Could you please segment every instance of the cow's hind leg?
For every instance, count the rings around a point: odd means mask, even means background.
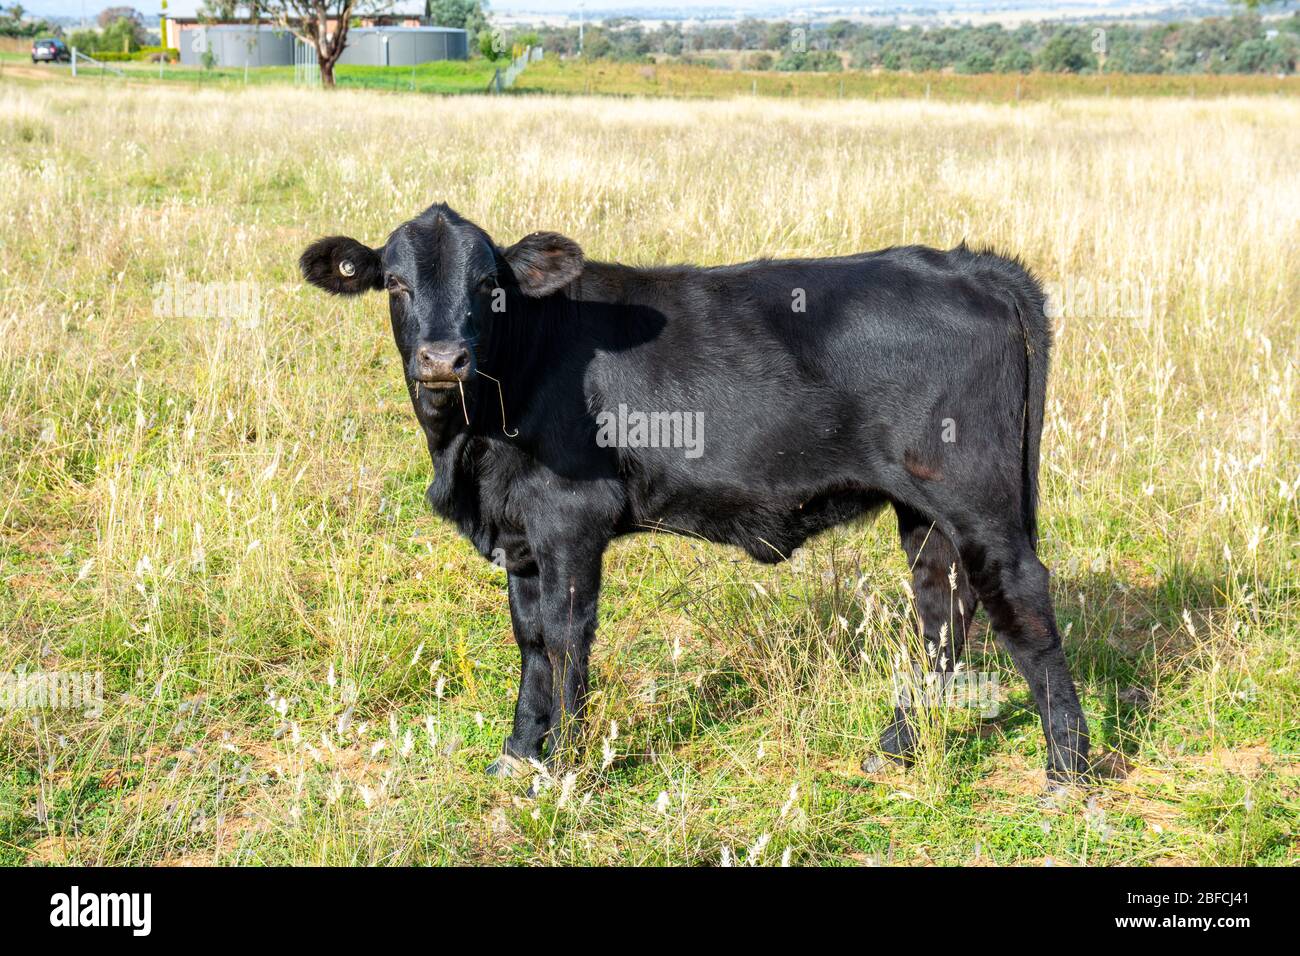
[[[970,578],[989,615],[994,630],[1029,685],[1039,712],[1047,743],[1049,788],[1078,781],[1086,773],[1089,742],[1087,725],[1064,653],[1049,594],[1049,572],[1038,558],[1027,532],[1009,529],[1002,534],[983,534],[984,540],[963,541],[960,548]]]
[[[964,569],[957,549],[946,535],[917,512],[903,505],[896,505],[901,544],[910,564],[918,628],[926,646],[927,664],[914,667],[909,692],[920,688],[927,672],[941,675],[941,679],[949,679],[962,653],[977,604],[977,597]],[[907,706],[908,700],[901,697],[896,703],[892,721],[881,736],[880,755],[869,756],[863,763],[863,770],[869,773],[877,772],[888,760],[905,765],[909,763],[915,750],[918,730],[914,708]]]
[[[542,755],[542,743],[550,727],[552,704],[552,668],[545,648],[540,575],[536,571],[527,575],[510,572],[508,582],[509,601],[513,633],[521,654],[521,672],[512,733],[505,740],[502,756],[487,768],[490,775],[509,776],[518,769],[521,760],[540,759]]]

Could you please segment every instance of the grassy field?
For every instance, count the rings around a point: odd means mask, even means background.
[[[845,71],[841,73],[811,73],[729,70],[679,63],[653,65],[607,61],[561,60],[553,57],[528,67],[515,86],[521,92],[696,98],[713,98],[751,95],[800,99],[819,98],[928,98],[949,101],[1007,102],[1090,96],[1207,96],[1269,94],[1294,96],[1298,88],[1292,77],[1241,75],[1219,75],[991,74],[965,75],[941,72],[920,73]]]
[[[495,67],[485,59],[466,61],[433,61],[410,68],[359,66],[339,66],[335,72],[338,87],[439,94],[483,93],[494,75]],[[294,66],[249,68],[215,67],[211,69],[173,64],[160,65],[143,62],[117,62],[108,64],[111,70],[84,64],[80,65],[78,82],[121,83],[125,81],[223,87],[262,86],[293,86],[295,74]],[[71,71],[67,65],[32,64],[26,55],[0,54],[0,76],[7,70],[21,74],[24,79],[42,76],[48,79],[71,79]]]
[[[1202,97],[1262,95],[1295,96],[1300,90],[1295,77],[1248,75],[979,74],[878,72],[808,73],[729,70],[679,63],[645,64],[549,58],[529,66],[516,83],[516,93],[703,99],[753,96],[798,99],[874,99],[919,98],[956,102],[1017,102],[1093,96]],[[498,68],[484,59],[425,63],[414,68],[347,66],[337,68],[338,87],[433,94],[483,93]],[[168,65],[129,62],[109,64],[132,81],[226,87],[250,85],[293,85],[294,67],[214,68]],[[0,77],[6,68],[27,77],[65,77],[71,73],[66,66],[21,66],[27,55],[0,53]],[[81,82],[124,82],[122,78],[94,66],[81,66]]]
[[[408,101],[372,93],[5,81],[0,96],[0,672],[103,672],[104,710],[0,708],[0,862],[11,864],[554,863],[720,864],[1296,864],[1300,791],[1299,548],[1300,105],[1290,98],[1078,99],[1021,105],[735,101],[699,103],[539,97]],[[832,255],[915,241],[946,247],[965,239],[1020,254],[1049,283],[1061,313],[1044,443],[1042,549],[1094,741],[1100,780],[1090,796],[1042,805],[1043,739],[1025,685],[981,625],[966,666],[998,679],[998,714],[937,707],[918,768],[866,779],[857,769],[890,714],[892,660],[910,641],[907,569],[888,519],[825,535],[777,570],[728,550],[661,535],[623,541],[608,555],[588,752],[582,764],[528,800],[529,781],[483,777],[508,728],[518,667],[501,575],[424,508],[430,465],[407,401],[382,299],[330,300],[302,286],[294,259],[312,237],[342,231],[377,243],[402,219],[443,198],[506,242],[541,227],[572,235],[592,258],[718,263],[765,255]]]

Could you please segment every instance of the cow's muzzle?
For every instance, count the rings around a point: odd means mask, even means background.
[[[418,346],[413,357],[412,378],[422,386],[433,389],[456,387],[468,380],[473,370],[473,359],[469,349],[463,344],[427,343]]]

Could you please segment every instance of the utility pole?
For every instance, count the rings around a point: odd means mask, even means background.
[[[585,1],[578,4],[580,17],[579,32],[578,54],[581,56],[583,51],[584,31],[584,15]]]

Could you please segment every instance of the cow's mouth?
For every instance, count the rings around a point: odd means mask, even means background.
[[[461,386],[460,382],[443,380],[431,381],[414,380],[417,413],[430,420],[440,419],[449,414],[460,404],[458,396]]]

